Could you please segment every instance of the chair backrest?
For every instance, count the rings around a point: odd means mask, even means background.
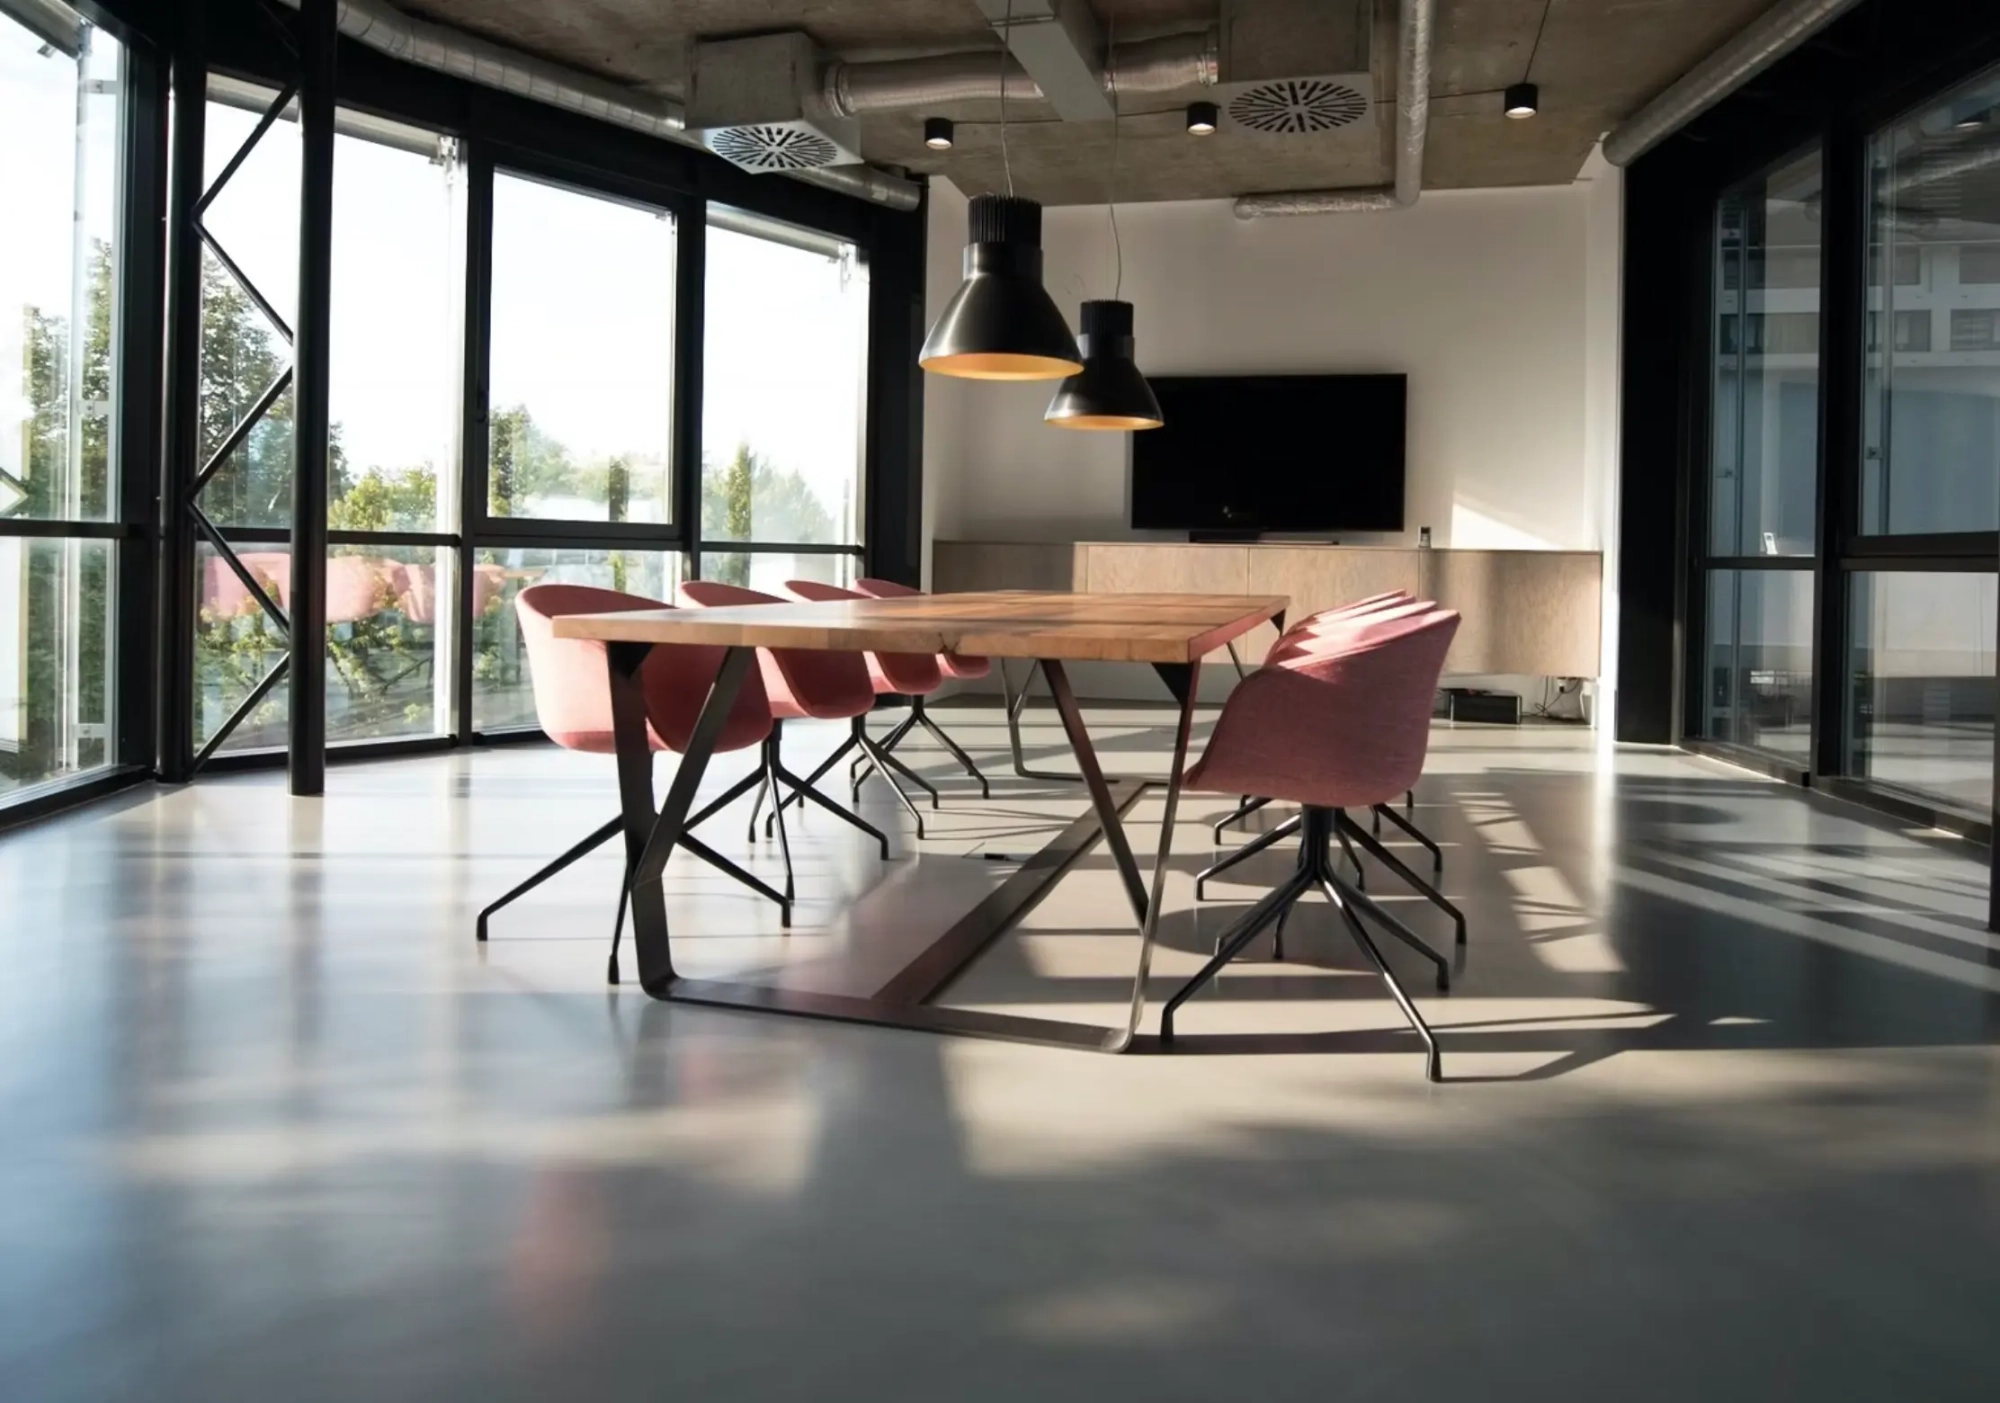
[[[1300,646],[1313,639],[1332,639],[1351,634],[1356,630],[1425,614],[1438,608],[1434,601],[1405,598],[1342,614],[1326,613],[1318,616],[1281,636],[1272,649],[1273,658],[1290,648]]]
[[[552,620],[564,615],[672,608],[663,601],[585,585],[541,584],[522,589],[514,602],[526,646],[539,723],[554,742],[571,749],[607,754],[615,748],[605,645],[599,641],[556,637]],[[654,747],[684,751],[727,650],[710,645],[662,644],[653,646],[640,671]],[[760,742],[771,730],[771,713],[761,677],[754,671],[747,676],[717,742],[717,750],[740,749]]]
[[[1386,610],[1401,610],[1419,601],[1406,590],[1387,590],[1381,594],[1372,594],[1363,600],[1352,600],[1307,616],[1277,636],[1264,654],[1264,662],[1274,662],[1295,639],[1306,634],[1320,634],[1365,614],[1381,614]],[[1424,608],[1430,608],[1430,602],[1423,600]]]
[[[405,566],[405,591],[397,601],[397,606],[412,624],[433,624],[437,622],[435,570],[433,566],[421,563],[411,563]]]
[[[873,598],[895,598],[922,595],[924,591],[898,582],[872,577],[863,577],[855,581],[854,588],[859,594]]]
[[[938,663],[942,674],[956,679],[974,680],[988,676],[991,670],[990,659],[978,655],[951,653],[938,654]],[[873,577],[863,577],[855,581],[855,590],[869,597],[884,599],[913,597],[924,595],[925,591],[894,581]]]
[[[775,695],[789,695],[808,715],[855,716],[872,706],[875,693],[862,653],[818,649],[766,648],[759,650],[769,691]],[[678,587],[682,599],[699,607],[726,607],[786,603],[781,597],[718,581],[693,580]]]
[[[1433,608],[1356,620],[1350,629],[1303,637],[1231,692],[1200,764],[1189,775],[1190,785],[1221,792],[1246,793],[1325,807],[1361,807],[1390,800],[1410,788],[1421,773],[1428,746],[1431,712],[1444,660],[1460,621],[1457,612]]]
[[[909,696],[928,695],[942,686],[942,675],[936,654],[872,653],[866,654],[873,687],[877,693],[892,693]],[[862,600],[873,597],[859,591],[811,580],[792,580],[785,583],[786,590],[804,601]]]
[[[328,558],[325,600],[326,623],[332,624],[356,622],[371,617],[383,609],[392,608],[409,587],[407,569],[401,562],[379,557],[343,555]]]
[[[219,555],[208,557],[205,564],[201,608],[215,617],[224,618],[256,613],[259,607],[235,570]],[[279,609],[287,609],[290,580],[290,555],[285,552],[251,552],[239,552],[237,559]]]

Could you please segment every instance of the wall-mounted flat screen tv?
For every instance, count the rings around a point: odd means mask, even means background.
[[[1153,377],[1165,426],[1133,435],[1130,515],[1133,528],[1244,534],[1403,530],[1407,379],[1399,374]]]

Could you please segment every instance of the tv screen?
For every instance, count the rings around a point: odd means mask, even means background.
[[[1163,413],[1164,427],[1133,434],[1131,522],[1133,528],[1241,533],[1279,532],[1400,531],[1404,522],[1406,376],[1395,374],[1184,377],[1151,379]]]

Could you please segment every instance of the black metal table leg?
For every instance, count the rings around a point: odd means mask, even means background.
[[[1136,917],[1143,923],[1147,915],[1147,888],[1117,814],[1110,812],[1110,792],[1063,667],[1060,661],[1048,660],[1040,664],[1079,767],[1080,777],[1086,785],[1103,827],[1104,840],[1120,872]]]
[[[1140,872],[1115,803],[1098,762],[1061,662],[1044,659],[1041,664],[1098,816],[1103,835],[1122,876],[1140,926],[1141,944],[1126,1027],[1111,1030],[1104,1044],[1105,1051],[1124,1052],[1134,1043],[1143,1015],[1152,954],[1164,899],[1164,889],[1190,737],[1200,664],[1156,666],[1156,670],[1181,705],[1166,793],[1161,835],[1149,888]]]
[[[665,804],[656,815],[653,806],[652,763],[645,699],[638,672],[650,650],[650,644],[615,642],[607,644],[614,731],[627,852],[631,870],[631,905],[634,945],[642,988],[655,997],[665,997],[675,978],[666,915],[662,878],[668,857],[680,837],[706,767],[755,656],[754,649],[735,647],[727,649],[672,781]]]
[[[1002,681],[1006,717],[1013,767],[1018,776],[1033,780],[1068,783],[1077,782],[1084,777],[1078,775],[1031,769],[1026,764],[1018,719],[1027,704],[1035,667],[1042,666],[1046,677],[1047,672],[1045,664],[1032,662],[1019,694],[1015,694],[1005,658],[994,660]]]
[[[836,993],[679,976],[673,965],[661,877],[673,848],[683,845],[694,795],[754,656],[751,647],[728,648],[662,808],[653,813],[650,748],[639,671],[650,645],[614,642],[607,646],[625,836],[631,873],[628,886],[642,987],[656,1000],[998,1039],[1117,1054],[1133,1050],[1143,1018],[1191,736],[1198,664],[1155,666],[1180,705],[1159,841],[1149,882],[1140,869],[1122,824],[1122,813],[1156,780],[1104,776],[1060,663],[1042,661],[1080,771],[1073,777],[1089,786],[1093,805],[872,994]],[[1141,940],[1128,1012],[1119,1023],[1106,1026],[940,1005],[933,1002],[984,948],[1013,925],[1099,836],[1106,840],[1128,894]],[[760,772],[775,799],[802,783],[779,764],[769,743]],[[808,802],[818,800],[875,837],[875,831],[809,791]]]

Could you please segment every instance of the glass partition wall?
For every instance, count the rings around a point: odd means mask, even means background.
[[[1997,568],[2000,564],[2000,68],[1900,104],[1833,146],[1815,143],[1725,191],[1715,205],[1705,472],[1696,475],[1694,544],[1686,729],[1690,737],[1731,748],[1824,786],[1984,837],[1990,833],[1993,801]],[[1829,232],[1857,231],[1837,252]],[[1827,306],[1852,309],[1838,321],[1821,315]]]
[[[868,558],[869,467],[888,453],[906,496],[915,476],[914,335],[904,310],[922,296],[922,213],[876,206],[414,68],[341,62],[335,81],[326,381],[330,425],[325,508],[323,736],[333,753],[370,754],[535,733],[536,717],[514,600],[536,581],[586,583],[662,601],[697,573],[777,590],[794,577],[849,582]],[[0,826],[130,779],[274,762],[311,730],[292,724],[295,337],[308,163],[299,128],[300,12],[213,0],[205,33],[118,39],[49,0],[0,13],[0,113],[13,206],[0,227]],[[885,301],[868,275],[875,247],[898,258]],[[878,572],[909,578],[914,556],[898,534]],[[869,358],[876,322],[902,378]],[[885,448],[868,409],[883,394],[891,407]]]
[[[1871,335],[1864,349],[1858,523],[1848,565],[1850,698],[1846,726],[1849,774],[1958,812],[1985,814],[1992,808],[1996,641],[1994,552],[2000,519],[2000,70],[1937,95],[1869,136],[1867,151],[1868,310],[1871,327],[1894,327],[1892,336]]]

